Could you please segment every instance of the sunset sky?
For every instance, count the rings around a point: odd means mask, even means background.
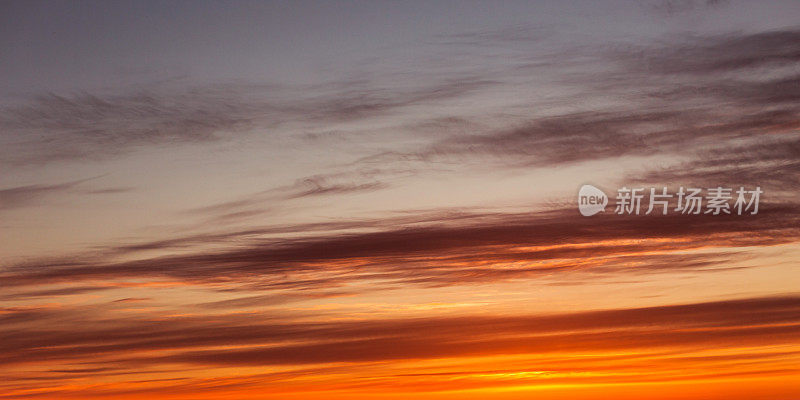
[[[651,0],[637,1],[264,1],[5,1],[0,1],[0,399],[542,399],[705,399],[796,399],[800,394],[800,1]],[[762,190],[758,213],[693,214],[677,211],[674,197],[667,214],[645,214],[650,187],[675,193],[681,188],[723,188],[739,189]],[[578,212],[578,190],[589,183],[610,197],[606,211],[586,218]],[[642,214],[615,213],[614,202],[621,187],[645,189]]]

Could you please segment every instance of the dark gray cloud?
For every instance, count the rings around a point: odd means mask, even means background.
[[[527,121],[488,129],[478,126],[448,135],[412,151],[389,150],[361,159],[364,163],[379,164],[395,162],[426,164],[441,162],[455,164],[487,164],[492,167],[544,167],[595,160],[612,160],[619,157],[665,155],[702,158],[707,148],[712,147],[721,152],[741,146],[740,140],[785,135],[797,137],[797,130],[800,126],[800,80],[794,67],[800,59],[800,31],[789,30],[761,33],[736,33],[712,36],[682,37],[650,46],[610,46],[603,50],[583,51],[582,69],[564,74],[564,83],[572,86],[576,103],[586,99],[596,99],[610,105],[532,118]]]
[[[618,60],[627,63],[627,68],[652,74],[677,74],[698,75],[713,79],[715,77],[706,74],[726,73],[745,70],[752,73],[760,73],[754,68],[792,66],[800,61],[800,31],[791,29],[775,31],[754,33],[736,33],[712,36],[683,37],[679,43],[660,47],[631,49],[613,53]]]
[[[74,181],[56,184],[39,184],[20,186],[3,189],[0,189],[0,210],[24,207],[39,204],[47,198],[52,196],[61,195],[75,190],[78,186],[87,181],[87,180]]]
[[[404,152],[390,151],[363,158],[361,162],[372,164],[395,162],[415,162],[488,163],[493,166],[517,167],[524,166],[546,167],[597,160],[606,160],[626,156],[678,155],[691,156],[698,149],[713,145],[722,148],[736,145],[736,141],[747,137],[792,133],[800,124],[795,108],[750,112],[741,115],[716,112],[709,108],[670,111],[646,107],[636,110],[590,111],[540,118],[517,127],[493,131],[485,134],[458,134],[441,140],[417,152]]]
[[[712,270],[714,266],[729,267],[735,254],[710,254],[691,259],[669,258],[668,253],[706,247],[740,247],[773,245],[797,241],[800,236],[796,204],[762,204],[758,215],[742,216],[681,215],[636,217],[605,215],[589,218],[581,217],[573,208],[529,215],[496,215],[472,221],[442,223],[361,233],[333,233],[310,237],[256,239],[218,251],[199,250],[178,255],[122,262],[101,258],[94,260],[33,263],[8,267],[0,276],[6,286],[132,278],[165,278],[202,285],[222,281],[251,288],[274,289],[325,289],[360,280],[382,281],[388,284],[413,284],[427,286],[468,284],[529,277],[562,271],[590,271],[626,274],[625,265],[637,265],[636,273],[676,270]],[[182,241],[149,244],[147,248],[162,246],[180,246]],[[518,263],[516,268],[495,268],[503,263]],[[555,246],[538,250],[519,250],[534,246]],[[243,243],[234,237],[220,236],[231,243]],[[646,254],[636,258],[641,252],[662,253],[665,257]],[[532,261],[548,261],[542,267]]]
[[[480,213],[469,210],[454,209],[446,211],[410,211],[402,213],[398,216],[390,216],[379,219],[354,219],[296,224],[281,225],[240,230],[227,231],[220,233],[197,234],[141,243],[116,245],[109,248],[109,252],[113,254],[125,254],[149,250],[164,250],[181,248],[204,243],[221,243],[265,236],[277,236],[285,238],[295,237],[299,234],[307,234],[340,233],[364,230],[384,230],[402,226],[417,225],[417,226],[434,223],[475,223],[485,219],[491,219],[497,215],[486,213]],[[223,208],[227,207],[226,203]]]
[[[102,159],[128,151],[132,146],[217,141],[219,132],[245,129],[253,124],[256,110],[267,111],[263,105],[249,103],[242,99],[240,94],[227,90],[217,91],[207,90],[202,92],[193,91],[166,94],[155,91],[130,94],[103,96],[89,94],[61,95],[52,94],[41,96],[27,104],[4,109],[0,114],[0,123],[4,128],[3,136],[9,141],[14,152],[5,151],[1,153],[5,162],[10,164],[43,163],[60,160],[83,159]]]
[[[280,210],[286,200],[369,193],[391,187],[385,180],[394,177],[413,174],[414,171],[398,168],[363,168],[357,167],[356,169],[312,175],[297,179],[294,183],[276,187],[241,196],[235,199],[188,210],[186,214],[202,217],[206,221],[223,224],[234,222]]]
[[[0,189],[0,210],[4,210],[32,206],[41,204],[53,198],[70,194],[87,195],[101,195],[122,193],[131,191],[134,188],[126,187],[121,187],[95,188],[89,187],[86,183],[98,178],[87,178],[73,181],[55,184],[37,184],[18,186],[4,189]]]
[[[533,118],[527,122],[473,131],[466,129],[412,152],[393,148],[364,160],[378,163],[449,161],[461,163],[483,156],[505,159],[513,165],[549,165],[634,155],[666,154],[691,144],[702,145],[704,140],[727,141],[738,136],[768,133],[775,129],[790,131],[798,126],[798,74],[784,71],[799,61],[798,34],[796,29],[752,34],[744,33],[682,38],[652,46],[610,46],[604,51],[575,48],[583,57],[570,56],[566,62],[584,67],[584,73],[564,72],[561,77],[572,85],[575,98],[615,97],[619,105],[603,109],[591,109]],[[372,80],[347,80],[303,87],[225,85],[187,90],[148,90],[133,94],[104,96],[88,94],[43,96],[27,104],[4,109],[0,115],[10,146],[0,156],[11,162],[47,162],[60,159],[102,158],[143,145],[212,142],[254,127],[275,127],[290,121],[314,124],[349,121],[389,115],[411,106],[438,106],[503,84],[496,74],[520,75],[517,64],[502,71],[488,70],[453,78],[420,79],[422,83],[404,83],[391,87]],[[532,33],[517,27],[506,33],[468,34],[472,41],[515,41]],[[558,71],[558,61],[564,55],[550,54],[553,62],[541,64],[551,73]]]
[[[454,99],[462,98],[472,94],[479,90],[498,84],[499,82],[480,76],[465,76],[467,77],[439,79],[429,83],[414,84],[409,87],[390,88],[381,86],[371,82],[352,82],[346,81],[336,85],[339,89],[330,93],[324,93],[303,101],[287,109],[298,115],[321,121],[349,121],[383,115],[406,107],[418,105],[430,105]]]
[[[365,192],[382,189],[388,187],[388,184],[379,181],[357,182],[345,182],[331,183],[327,176],[321,175],[319,176],[312,176],[299,180],[294,186],[296,193],[290,194],[288,198],[298,198],[334,194],[339,194]]]
[[[800,182],[800,136],[790,135],[775,135],[748,141],[742,144],[727,147],[706,149],[699,151],[695,159],[658,169],[652,169],[643,173],[631,173],[625,181],[638,184],[673,185],[677,183],[702,187],[715,187],[720,185],[731,187],[746,185],[751,189],[757,186],[768,191],[771,198],[795,199]],[[772,120],[779,124],[780,120]]]
[[[26,206],[40,200],[46,196],[72,189],[77,183],[66,183],[51,185],[29,185],[10,188],[0,190],[0,209],[6,209]]]
[[[345,81],[332,84],[293,87],[264,85],[217,85],[187,89],[171,88],[144,89],[139,92],[107,95],[84,93],[66,95],[50,94],[40,96],[25,104],[8,106],[0,111],[1,138],[8,144],[0,153],[0,161],[10,165],[25,164],[43,164],[60,160],[98,160],[125,153],[138,146],[171,145],[215,142],[255,128],[273,128],[287,122],[324,123],[347,121],[385,115],[409,106],[431,104],[465,96],[494,83],[474,77],[451,78],[391,88],[369,81],[357,82]]]

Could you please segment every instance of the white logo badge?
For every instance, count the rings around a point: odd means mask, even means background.
[[[584,216],[591,216],[603,211],[608,203],[608,198],[603,191],[591,185],[586,184],[581,187],[578,194],[578,206],[580,213]]]

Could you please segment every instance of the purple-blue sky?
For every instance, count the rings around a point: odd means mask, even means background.
[[[587,2],[540,1],[477,2],[463,1],[419,2],[196,2],[192,1],[156,2],[51,1],[3,2],[1,43],[3,51],[1,87],[5,96],[32,95],[50,91],[116,89],[168,80],[186,79],[188,83],[214,83],[236,81],[248,84],[281,83],[320,83],[364,76],[383,78],[391,72],[428,75],[438,53],[449,68],[458,66],[455,60],[444,57],[453,53],[482,50],[483,55],[500,54],[504,48],[563,51],[566,46],[592,46],[663,39],[664,35],[689,32],[706,34],[776,29],[797,24],[798,5],[792,1],[757,4],[742,2],[669,1],[621,1]],[[492,52],[491,39],[512,39]],[[486,67],[487,60],[476,59],[469,63],[473,68]],[[547,38],[547,43],[535,47],[529,42]],[[441,46],[451,42],[462,42],[462,46]],[[469,43],[485,47],[470,48]]]

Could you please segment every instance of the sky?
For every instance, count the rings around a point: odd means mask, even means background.
[[[247,2],[243,1],[1,1],[0,8],[0,371],[0,399],[388,399],[413,397],[423,399],[784,399],[800,391],[800,39],[800,3],[794,1],[646,0],[628,1]],[[684,213],[675,202],[681,188],[732,188],[729,213]],[[578,191],[590,184],[609,197],[605,211],[589,217],[580,214]],[[624,188],[644,188],[642,214],[616,212]],[[761,191],[758,213],[735,211],[737,188]],[[651,188],[674,194],[666,214],[645,213]]]

